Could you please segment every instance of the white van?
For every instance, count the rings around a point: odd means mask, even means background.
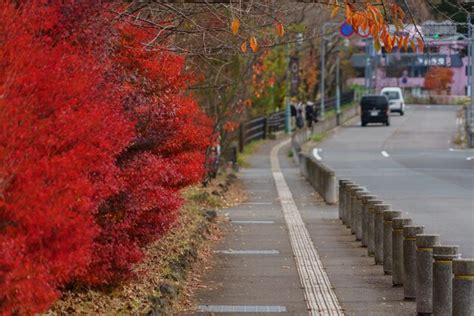
[[[400,88],[396,87],[386,87],[381,90],[381,94],[386,95],[389,100],[389,104],[390,112],[397,112],[401,114],[399,115],[404,115],[405,109],[405,104],[403,96],[402,91]]]

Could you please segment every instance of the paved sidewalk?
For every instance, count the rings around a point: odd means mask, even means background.
[[[288,209],[282,207],[287,198],[280,199],[272,171],[270,159],[271,149],[282,141],[278,140],[263,144],[250,159],[251,168],[242,170],[239,175],[249,195],[249,201],[235,208],[224,210],[231,221],[225,226],[225,236],[215,249],[216,267],[205,275],[203,281],[207,288],[198,291],[197,296],[200,312],[205,314],[218,313],[219,315],[251,312],[270,315],[284,313],[294,315],[307,315],[310,308],[314,314],[338,315],[337,310],[318,305],[322,302],[321,298],[316,297],[314,305],[308,286],[302,287],[300,272],[306,285],[308,278],[321,280],[318,275],[307,275],[310,264],[303,261],[305,254],[299,251],[293,234],[290,241],[289,232],[300,226],[288,226]],[[279,152],[278,158],[282,174],[293,196],[293,200],[304,222],[310,238],[316,249],[337,297],[336,307],[340,304],[344,313],[348,315],[406,315],[415,314],[415,303],[403,301],[402,288],[392,288],[391,283],[391,276],[383,276],[382,267],[373,265],[373,259],[366,256],[366,252],[343,225],[337,219],[337,207],[325,205],[309,184],[300,175],[297,167],[288,156],[289,146],[285,146]],[[298,245],[306,248],[311,252],[312,245]],[[315,310],[315,306],[319,306],[324,313]],[[317,283],[324,291],[324,282]],[[325,292],[333,292],[330,288]]]

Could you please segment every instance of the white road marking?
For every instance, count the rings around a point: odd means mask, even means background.
[[[313,151],[313,156],[318,160],[322,160],[321,156],[319,154],[319,150],[318,148],[314,148]]]
[[[430,109],[432,107],[429,105],[427,105],[426,108]]]
[[[381,151],[381,154],[385,157],[389,157],[389,154],[385,151]]]
[[[474,160],[474,156],[470,156],[472,157],[467,157],[466,159],[467,161]]]
[[[289,143],[291,139],[279,143],[271,150],[271,165],[273,175],[282,207],[285,221],[289,234],[290,242],[295,259],[298,272],[303,289],[308,309],[309,315],[344,315],[335,293],[304,223],[280,168],[278,153],[280,149]]]

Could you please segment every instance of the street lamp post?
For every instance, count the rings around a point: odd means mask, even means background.
[[[325,41],[324,36],[321,40],[321,67],[320,88],[320,109],[321,113],[320,114],[322,119],[324,119],[325,107],[325,83],[324,85],[325,77]]]
[[[336,53],[336,121],[337,125],[340,125],[340,116],[341,108],[340,110],[341,104],[340,85],[340,55],[339,48]]]
[[[287,44],[286,47],[288,64],[286,74],[287,79],[286,82],[286,99],[285,120],[285,129],[286,133],[291,133],[292,128],[291,123],[291,114],[290,93],[290,86],[291,88],[290,79],[290,66],[289,68],[290,61],[289,44]]]
[[[468,111],[468,117],[466,117],[467,122],[467,133],[469,134],[467,138],[469,143],[469,147],[474,147],[474,82],[473,71],[474,63],[473,59],[474,53],[474,42],[472,26],[471,21],[471,14],[469,14],[469,22],[468,26],[469,32],[469,40],[470,54],[469,58],[470,62],[469,64],[470,86],[470,98],[471,96],[470,108]]]
[[[327,22],[323,24],[322,28],[321,49],[320,48],[321,54],[321,63],[320,86],[320,111],[321,119],[324,120],[325,110],[325,68],[326,41],[331,39],[339,33],[333,32],[327,35],[326,34],[326,27],[335,27],[340,26],[340,23]]]

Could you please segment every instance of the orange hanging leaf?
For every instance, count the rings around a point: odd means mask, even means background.
[[[345,16],[347,21],[351,21],[352,14],[352,10],[350,5],[347,3],[346,2],[345,12]]]
[[[398,11],[398,7],[397,9],[398,6],[396,4],[392,4],[391,7],[391,11],[392,15],[396,16]]]
[[[247,51],[247,42],[243,42],[240,47],[240,50],[244,53],[248,52]]]
[[[399,36],[394,36],[394,46],[397,46],[399,49],[401,46],[402,38]]]
[[[379,40],[380,39],[376,39],[374,43],[374,47],[376,51],[379,51],[381,48],[381,44]]]
[[[333,9],[331,13],[331,18],[334,18],[337,14],[339,10],[339,6],[336,4]]]
[[[367,10],[370,12],[372,20],[373,23],[377,23],[378,21],[377,16],[378,10],[374,7],[372,5],[368,5]]]
[[[416,52],[416,45],[414,40],[411,40],[410,43],[411,47],[413,52]]]
[[[386,51],[390,53],[392,51],[393,47],[393,39],[389,36],[391,35],[387,35],[387,36],[384,40],[384,46]]]
[[[405,18],[405,13],[401,7],[397,5],[398,9],[398,13],[400,21],[403,22],[404,16]]]
[[[235,17],[232,21],[231,26],[231,30],[234,35],[236,35],[238,33],[240,26],[240,21],[236,18]]]
[[[409,40],[408,36],[406,36],[403,41],[403,48],[406,50],[404,51],[408,51],[408,48]]]
[[[276,25],[276,29],[277,33],[280,37],[283,37],[285,33],[285,32],[283,24],[278,22]]]
[[[418,49],[422,52],[424,51],[424,42],[421,38],[417,38]]]
[[[252,36],[250,39],[250,46],[253,52],[256,52],[258,49],[258,44],[256,38]]]

